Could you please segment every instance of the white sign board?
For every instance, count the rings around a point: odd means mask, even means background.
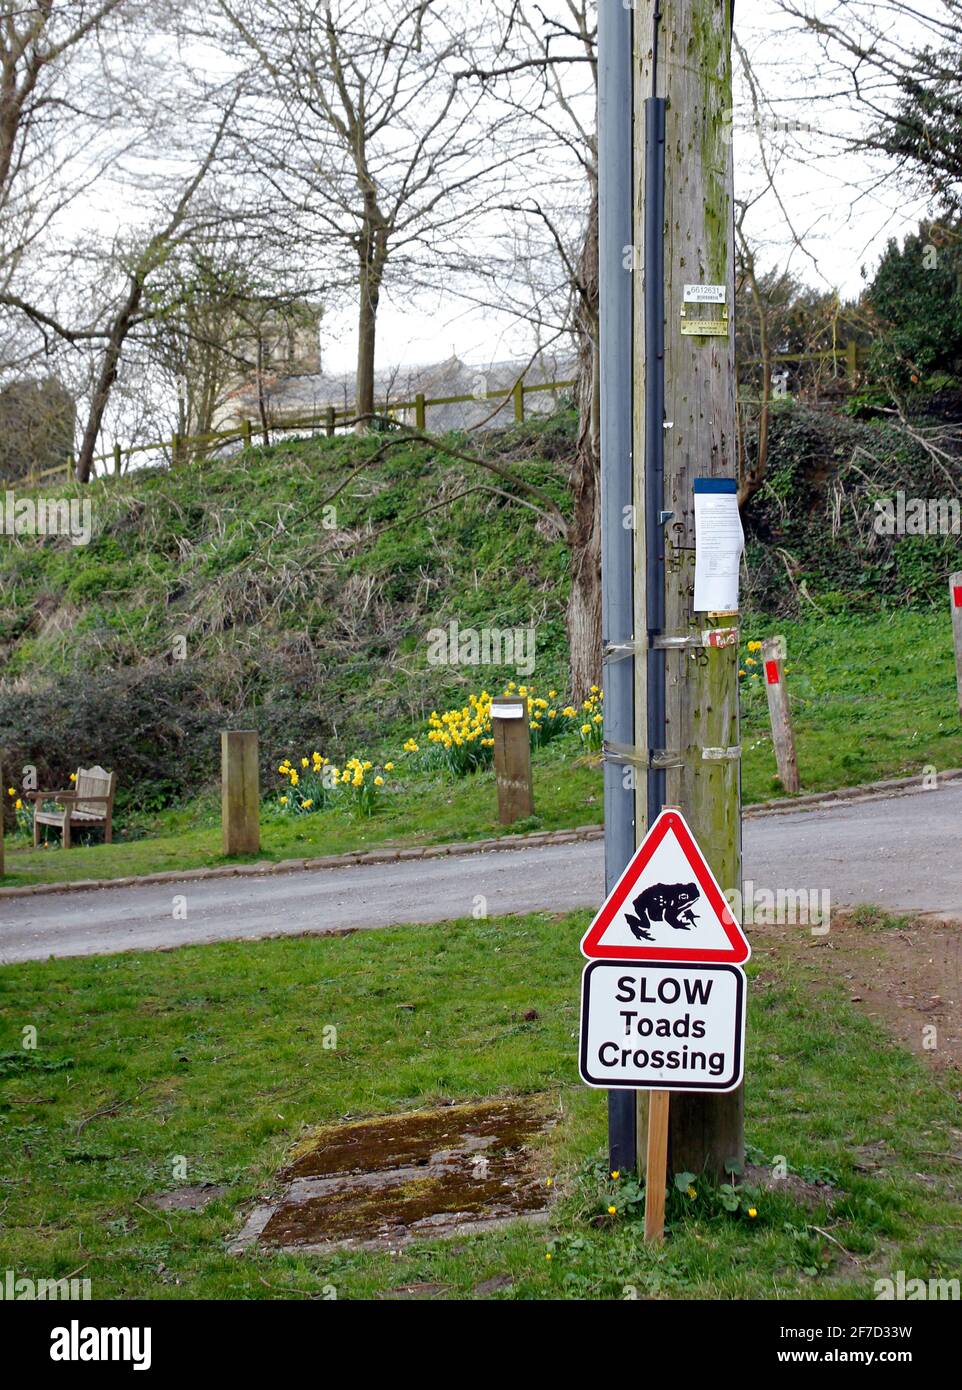
[[[490,711],[491,718],[504,719],[523,719],[525,711],[524,706],[520,704],[514,705],[499,705],[492,703]]]
[[[584,968],[582,988],[580,1075],[589,1086],[608,1089],[622,1088],[725,1093],[741,1085],[744,1067],[745,1004],[745,976],[740,967],[726,964],[694,964],[593,960]]]
[[[737,612],[739,607],[739,571],[744,542],[735,486],[721,487],[728,480],[696,479],[694,493],[696,551],[694,611],[725,613]]]
[[[726,285],[704,284],[685,284],[684,289],[684,303],[721,304],[725,304],[727,297]]]

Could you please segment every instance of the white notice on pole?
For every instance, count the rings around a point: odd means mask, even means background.
[[[696,551],[694,608],[698,612],[733,613],[739,610],[739,576],[741,555],[744,548],[744,536],[737,503],[737,486],[733,480],[705,478],[694,480]]]

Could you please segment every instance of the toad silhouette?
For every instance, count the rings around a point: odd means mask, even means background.
[[[696,883],[671,885],[654,884],[644,890],[632,903],[635,915],[626,912],[625,917],[631,931],[638,940],[650,941],[654,939],[648,929],[658,920],[677,930],[689,930],[698,923],[691,906],[701,895]]]

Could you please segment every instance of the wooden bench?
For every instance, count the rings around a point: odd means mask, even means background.
[[[64,849],[71,847],[71,826],[103,827],[105,844],[112,841],[112,814],[116,785],[116,774],[97,766],[88,769],[78,768],[73,787],[70,791],[38,791],[26,793],[28,799],[34,802],[33,842],[35,847],[39,844],[39,829],[42,824],[61,828]],[[52,800],[64,809],[42,810],[42,802]]]

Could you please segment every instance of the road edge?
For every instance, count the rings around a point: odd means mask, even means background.
[[[90,879],[46,884],[0,887],[0,900],[30,896],[234,877],[258,877],[377,864],[508,851],[603,838],[603,825],[588,825],[571,829],[501,837],[495,839],[367,851],[308,858],[174,870],[109,879]],[[760,803],[743,809],[743,819],[821,809],[855,802],[890,798],[917,793],[926,789],[917,776],[910,779],[888,779],[870,784]],[[939,784],[962,779],[962,767],[937,773]]]

